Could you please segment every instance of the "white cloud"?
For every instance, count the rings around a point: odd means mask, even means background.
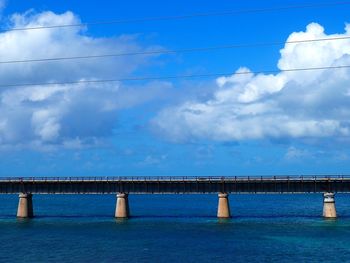
[[[96,83],[72,85],[51,85],[16,87],[4,87],[3,84],[34,83],[46,83],[103,79],[110,79],[128,76],[134,71],[147,64],[152,56],[130,56],[126,57],[112,57],[101,59],[69,60],[50,62],[0,64],[0,144],[1,148],[29,145],[34,148],[46,145],[58,145],[69,148],[86,144],[96,144],[97,138],[104,138],[112,134],[116,123],[118,110],[134,106],[159,96],[170,84],[162,82],[155,82],[140,86],[124,86],[119,83]],[[90,37],[85,34],[86,29],[75,27],[20,31],[9,31],[0,33],[0,61],[42,58],[95,55],[145,51],[153,47],[142,47],[134,36],[104,37]],[[80,24],[79,18],[71,12],[60,14],[45,12],[37,14],[30,12],[24,14],[16,14],[11,17],[11,27],[20,28],[53,25]]]
[[[162,94],[169,86],[167,83],[155,82],[142,87],[121,87],[117,84],[112,85],[108,84],[99,84],[59,85],[49,85],[37,87],[14,88],[3,91],[0,95],[0,141],[4,144],[24,144],[27,142],[38,141],[44,143],[58,144],[72,146],[71,141],[79,140],[79,145],[89,142],[95,138],[111,136],[117,120],[117,112],[121,109],[131,107],[150,100],[155,96]]]
[[[307,157],[310,157],[310,153],[308,151],[296,148],[292,146],[290,147],[289,147],[285,155],[285,159],[288,160],[294,160]]]
[[[163,161],[167,159],[167,155],[155,156],[151,155],[147,155],[145,158],[145,159],[138,163],[139,166],[149,166],[160,165]]]
[[[135,36],[104,37],[96,38],[88,36],[83,33],[87,30],[80,27],[64,27],[47,29],[20,31],[10,31],[0,34],[0,53],[1,61],[12,60],[18,60],[63,57],[125,53],[146,51],[145,48],[138,44]],[[97,78],[115,78],[124,76],[138,68],[146,62],[152,56],[148,55],[138,56],[126,56],[97,59],[66,60],[50,62],[22,63],[16,64],[0,64],[0,76],[3,84],[14,83],[71,81],[86,78],[92,79]],[[58,15],[51,12],[44,12],[39,14],[16,14],[11,17],[12,27],[19,28],[33,27],[53,25],[78,24],[82,22],[72,12],[68,12]]]
[[[320,138],[331,137],[345,138],[350,136],[350,129],[350,70],[344,68],[333,70],[318,70],[308,71],[282,72],[275,74],[253,74],[224,76],[217,79],[217,86],[211,98],[203,102],[195,101],[187,101],[177,106],[170,107],[162,110],[152,122],[154,129],[175,141],[184,141],[196,138],[223,141],[274,138]],[[350,40],[327,41],[288,44],[280,51],[281,56],[278,62],[279,69],[318,67],[344,65],[350,65]],[[350,36],[350,26],[347,25],[343,34],[327,35],[319,24],[311,23],[307,27],[305,32],[295,32],[289,36],[288,41],[322,38],[328,38]],[[242,67],[235,72],[246,72],[250,70]]]

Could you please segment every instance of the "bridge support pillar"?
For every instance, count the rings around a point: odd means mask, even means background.
[[[19,200],[17,212],[17,217],[20,218],[32,218],[34,214],[33,213],[33,207],[32,198],[32,194],[22,193],[20,193],[19,196]]]
[[[324,193],[323,195],[324,199],[323,208],[323,217],[326,218],[335,218],[337,217],[336,212],[335,204],[334,193]]]
[[[129,216],[129,207],[128,198],[128,194],[124,193],[120,193],[118,194],[117,195],[117,200],[115,214],[115,218],[128,218]]]
[[[229,194],[223,193],[219,193],[218,196],[219,200],[218,202],[218,206],[217,217],[220,218],[229,218],[231,217],[229,204],[228,195]]]

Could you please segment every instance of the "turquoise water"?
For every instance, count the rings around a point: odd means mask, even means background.
[[[0,262],[176,262],[350,262],[350,195],[340,194],[336,196],[337,211],[339,215],[338,220],[325,220],[321,217],[322,211],[322,195],[230,195],[230,204],[233,218],[229,220],[216,220],[217,195],[131,195],[129,199],[132,216],[129,220],[114,220],[115,197],[108,195],[33,195],[35,218],[31,220],[17,220],[15,216],[18,199],[15,195],[0,196],[1,211],[0,216]]]

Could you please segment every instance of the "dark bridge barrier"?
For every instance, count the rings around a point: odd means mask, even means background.
[[[114,194],[118,193],[155,194],[172,193],[170,194],[217,193],[315,193],[334,192],[350,193],[350,177],[341,176],[321,177],[302,176],[298,177],[274,177],[98,177],[82,177],[54,178],[50,177],[38,178],[0,178],[0,194],[26,193],[37,194]]]
[[[228,198],[228,193],[324,193],[324,217],[331,218],[336,217],[334,201],[334,193],[350,193],[350,176],[280,176],[266,177],[98,177],[64,177],[0,178],[0,194],[11,194],[20,193],[20,200],[17,215],[19,217],[33,217],[32,194],[117,194],[117,205],[115,213],[115,217],[120,218],[124,218],[129,216],[128,194],[132,193],[139,194],[184,194],[207,193],[219,193],[218,217],[230,217]]]

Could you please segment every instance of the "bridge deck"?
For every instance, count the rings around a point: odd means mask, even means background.
[[[37,194],[114,194],[119,192],[144,194],[149,193],[153,194],[171,193],[175,194],[208,193],[216,193],[220,192],[229,193],[321,193],[325,192],[344,193],[350,193],[350,176],[277,176],[269,177],[265,176],[259,177],[254,176],[242,177],[235,177],[21,177],[0,178],[0,194],[30,193]]]

